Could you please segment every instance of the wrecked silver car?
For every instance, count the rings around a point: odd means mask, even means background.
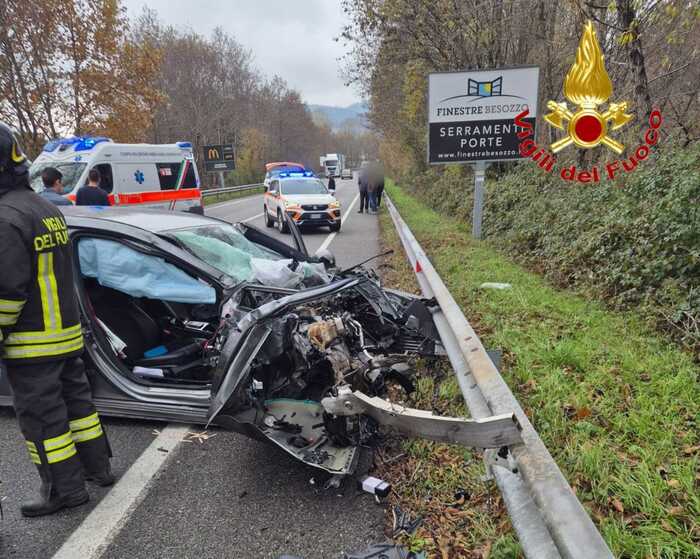
[[[360,267],[344,271],[335,269],[331,254],[309,255],[297,230],[291,225],[296,247],[291,247],[246,224],[233,224],[194,214],[127,209],[71,208],[64,211],[75,253],[75,279],[86,341],[85,360],[97,408],[104,415],[215,424],[276,444],[305,463],[335,474],[350,474],[356,465],[358,448],[370,443],[380,429],[390,429],[405,435],[483,447],[500,447],[520,440],[517,425],[510,415],[480,421],[436,416],[429,412],[406,408],[386,400],[390,384],[408,393],[412,390],[411,360],[418,355],[433,356],[443,352],[432,320],[430,302],[383,288],[374,273]],[[0,379],[0,404],[12,405],[8,384]]]

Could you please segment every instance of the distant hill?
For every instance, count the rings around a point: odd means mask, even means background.
[[[346,126],[361,128],[366,126],[366,119],[364,115],[368,110],[368,105],[362,101],[345,107],[341,107],[324,105],[317,105],[311,104],[307,105],[310,111],[315,115],[328,121],[332,129],[338,130]]]

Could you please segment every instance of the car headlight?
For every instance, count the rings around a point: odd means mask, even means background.
[[[341,207],[341,206],[340,202],[336,201],[334,201],[329,204],[329,208],[332,209],[337,209]]]
[[[289,210],[300,210],[301,208],[299,204],[297,203],[285,201],[284,204],[286,209]]]

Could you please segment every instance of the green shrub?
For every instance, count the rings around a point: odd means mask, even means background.
[[[532,164],[522,163],[508,174],[488,180],[483,229],[485,237],[561,286],[583,289],[618,308],[637,307],[653,319],[659,327],[673,333],[681,343],[700,353],[700,169],[700,144],[688,148],[666,147],[632,173],[613,183],[606,182],[590,185],[563,182],[557,175],[546,174]],[[433,169],[402,183],[412,185],[412,191],[439,212],[467,222],[471,220],[473,180],[469,168],[453,167]]]

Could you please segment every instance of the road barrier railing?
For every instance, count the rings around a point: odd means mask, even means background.
[[[418,242],[388,196],[387,207],[424,296],[436,300],[439,306],[433,316],[471,416],[479,419],[505,413],[514,413],[522,428],[523,444],[509,446],[508,453],[485,451],[486,470],[494,479],[504,499],[513,527],[517,534],[525,555],[529,559],[611,559],[613,555],[504,380],[471,326]]]
[[[204,198],[222,194],[246,191],[261,188],[265,185],[262,183],[256,183],[254,184],[242,185],[238,186],[204,189],[201,190],[201,197]]]

